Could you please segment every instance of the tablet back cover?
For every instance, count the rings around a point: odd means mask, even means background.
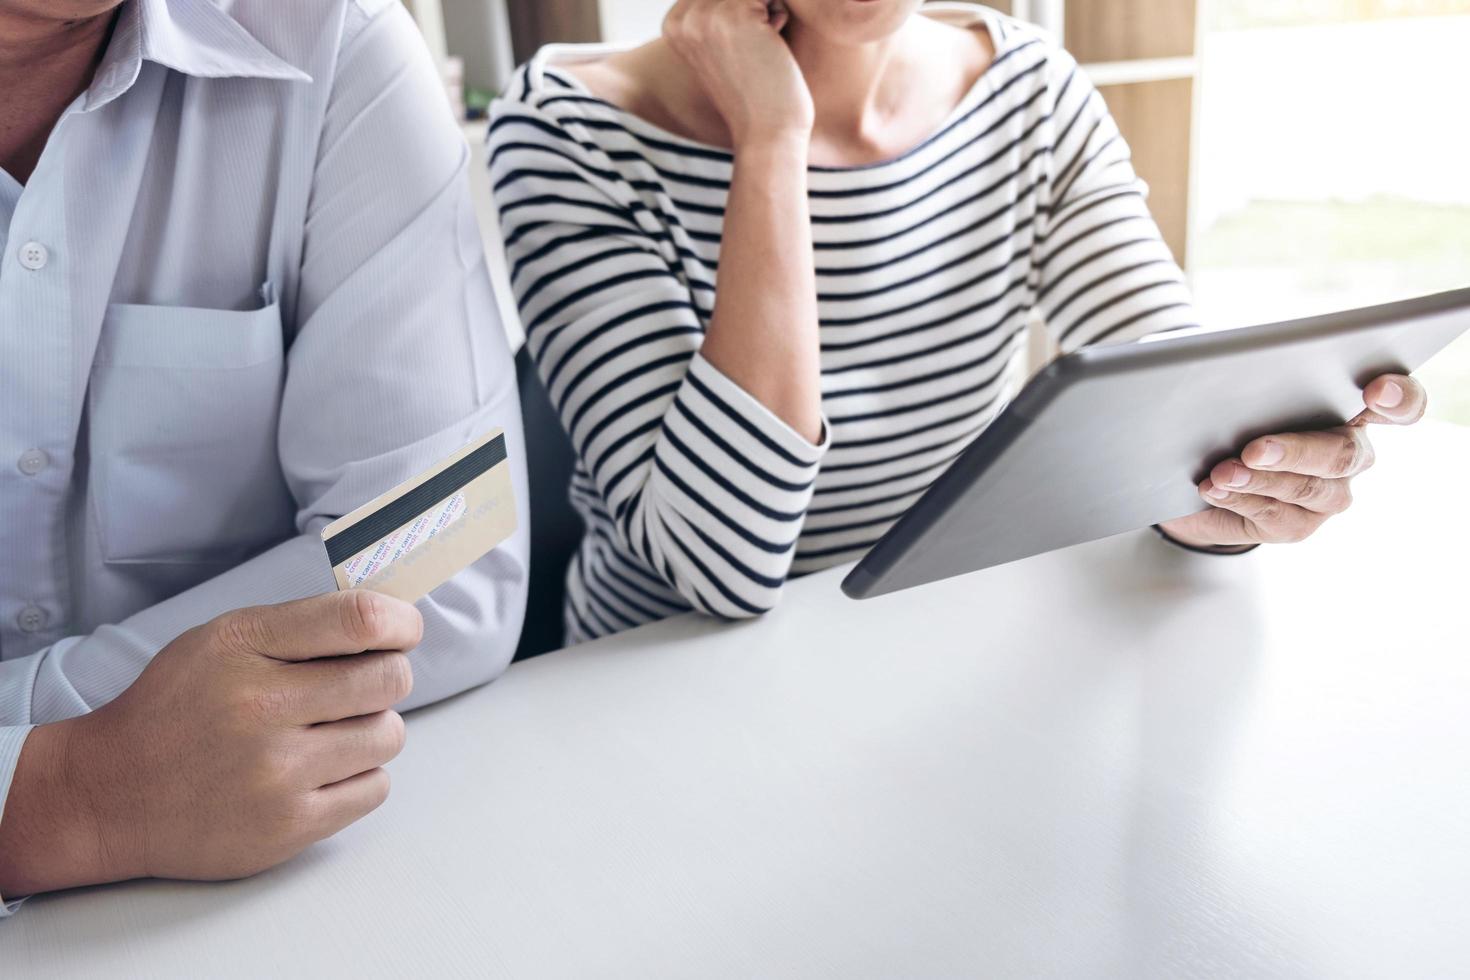
[[[1341,426],[1363,409],[1361,387],[1383,372],[1412,372],[1470,327],[1470,289],[1389,305],[1267,326],[1175,336],[1110,347],[1087,348],[1059,359],[1038,376],[867,555],[842,584],[848,596],[868,598],[1176,519],[1206,509],[1196,489],[1212,467],[1261,435]]]

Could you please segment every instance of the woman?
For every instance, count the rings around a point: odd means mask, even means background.
[[[756,615],[774,606],[786,578],[860,557],[984,427],[1025,380],[1027,319],[1038,312],[1062,350],[1195,325],[1189,295],[1151,217],[1114,120],[1075,62],[1028,27],[978,6],[885,0],[678,0],[659,40],[629,51],[553,46],[528,63],[496,110],[490,136],[492,181],[530,350],[580,456],[571,494],[590,528],[569,575],[568,625],[572,640],[591,638],[690,608],[729,618]],[[1259,440],[1217,468],[1199,489],[1214,508],[1163,528],[1180,545],[1231,554],[1266,541],[1300,540],[1349,503],[1348,480],[1372,461],[1361,427]],[[1398,376],[1369,385],[1365,421],[1411,421],[1423,414],[1423,390]]]

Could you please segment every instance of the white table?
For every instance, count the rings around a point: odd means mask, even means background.
[[[1470,972],[1470,669],[1464,625],[1470,598],[1470,431],[1430,427],[1379,436],[1384,464],[1361,483],[1360,508],[1309,544],[1232,560],[1177,553],[1144,532],[866,604],[847,601],[833,572],[792,584],[782,609],[759,623],[732,627],[686,618],[517,666],[497,684],[412,716],[408,749],[393,765],[394,796],[380,812],[287,865],[250,881],[220,885],[143,882],[40,898],[0,928],[0,974],[6,977],[238,977],[462,975],[505,977],[1443,977]]]

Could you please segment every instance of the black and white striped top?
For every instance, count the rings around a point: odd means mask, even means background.
[[[513,283],[531,351],[579,455],[571,496],[590,528],[569,574],[569,639],[585,640],[692,608],[723,617],[752,617],[775,606],[786,578],[859,558],[979,433],[1026,379],[1027,319],[1037,311],[1064,350],[1194,325],[1189,295],[1148,211],[1126,147],[1100,96],[1070,56],[1021,23],[964,3],[925,10],[991,30],[996,60],[939,130],[919,146],[887,162],[854,168],[809,168],[819,301],[825,444],[814,447],[704,359],[699,350],[715,297],[723,217],[732,165],[730,153],[668,133],[593,96],[559,65],[606,50],[549,47],[523,68],[492,114],[489,165]]]

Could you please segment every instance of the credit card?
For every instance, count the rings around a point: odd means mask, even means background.
[[[420,475],[405,482],[324,528],[322,536],[338,589],[364,588],[414,603],[504,541],[516,529],[516,511],[504,431],[496,429]]]

